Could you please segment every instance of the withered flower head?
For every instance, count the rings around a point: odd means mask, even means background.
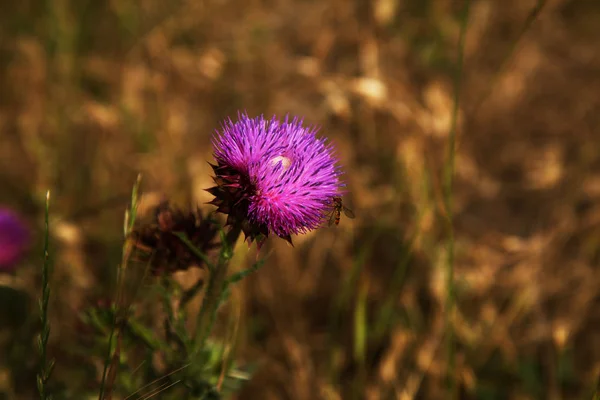
[[[30,243],[30,233],[28,228],[22,219],[13,210],[6,208],[0,208],[0,271],[8,272],[12,272],[24,255]]]
[[[276,119],[266,120],[261,116],[251,119],[245,114],[240,114],[237,123],[227,119],[222,129],[213,139],[214,153],[217,165],[212,165],[215,175],[214,179],[216,186],[207,190],[216,197],[211,203],[218,207],[217,211],[228,215],[227,224],[240,226],[250,243],[255,239],[259,248],[271,232],[291,243],[291,235],[305,233],[320,227],[327,214],[331,211],[332,199],[340,195],[342,184],[339,178],[341,174],[331,146],[322,138],[317,138],[315,129],[304,127],[301,120],[295,118],[290,121],[287,117],[282,121]]]
[[[194,246],[204,254],[218,247],[218,226],[210,216],[203,216],[200,209],[185,212],[178,208],[171,207],[166,200],[157,206],[154,213],[154,222],[142,225],[133,231],[132,238],[135,244],[136,256],[140,261],[149,263],[151,272],[155,275],[172,273],[176,271],[185,270],[193,266],[204,268],[204,261],[197,256],[177,234],[182,232]]]

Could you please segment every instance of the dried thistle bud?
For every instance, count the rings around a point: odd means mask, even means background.
[[[132,232],[136,257],[141,262],[148,263],[153,275],[169,274],[177,271],[186,270],[193,266],[200,268],[204,267],[204,261],[197,256],[180,238],[178,234],[183,233],[196,248],[205,254],[218,247],[218,226],[210,215],[204,216],[199,208],[185,212],[178,208],[171,207],[168,202],[164,201],[157,206],[154,211],[154,221],[141,225]]]

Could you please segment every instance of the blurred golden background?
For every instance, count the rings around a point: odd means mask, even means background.
[[[0,399],[35,399],[35,330],[27,315],[37,313],[45,192],[50,189],[54,265],[49,353],[58,360],[53,379],[85,388],[85,370],[98,366],[74,354],[85,338],[77,328],[78,315],[90,302],[110,294],[111,271],[120,259],[123,214],[138,172],[143,175],[143,203],[152,204],[164,194],[180,205],[203,204],[212,198],[203,189],[210,187],[211,136],[225,118],[245,109],[251,115],[301,115],[336,145],[350,193],[344,200],[357,217],[295,239],[295,248],[271,239],[264,252],[273,252],[265,267],[235,288],[231,303],[219,317],[234,316],[237,322],[236,359],[257,364],[255,374],[234,398],[243,399],[437,399],[445,397],[446,352],[444,339],[448,237],[443,193],[454,102],[461,1],[433,0],[219,0],[207,1],[111,0],[3,1],[0,10],[0,203],[20,211],[37,232],[30,256],[13,276],[2,277],[4,305],[0,323]],[[591,399],[600,371],[600,40],[600,2],[591,0],[478,0],[471,3],[464,52],[453,193],[456,312],[452,320],[456,343],[455,374],[462,399]],[[235,269],[257,256],[240,243]]]

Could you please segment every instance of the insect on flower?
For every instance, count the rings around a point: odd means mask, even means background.
[[[338,226],[340,221],[342,212],[343,212],[345,216],[351,219],[355,219],[355,215],[353,211],[343,205],[342,198],[340,197],[334,197],[332,200],[332,209],[329,218],[328,226],[334,225]]]

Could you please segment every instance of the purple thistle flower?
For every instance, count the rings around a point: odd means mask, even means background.
[[[22,257],[28,246],[30,238],[29,231],[24,222],[11,210],[4,208],[0,208],[0,271],[7,272],[11,272]]]
[[[316,136],[316,129],[302,126],[302,120],[294,117],[291,121],[286,117],[282,122],[276,119],[266,120],[261,116],[253,119],[241,113],[237,122],[227,121],[213,139],[214,153],[217,165],[213,165],[216,186],[207,190],[216,197],[211,203],[218,206],[218,212],[228,214],[228,225],[240,224],[249,242],[255,239],[260,247],[270,232],[291,242],[290,235],[306,233],[321,226],[327,214],[331,211],[333,198],[339,196],[343,185],[340,181],[341,172],[334,157],[332,146]]]

